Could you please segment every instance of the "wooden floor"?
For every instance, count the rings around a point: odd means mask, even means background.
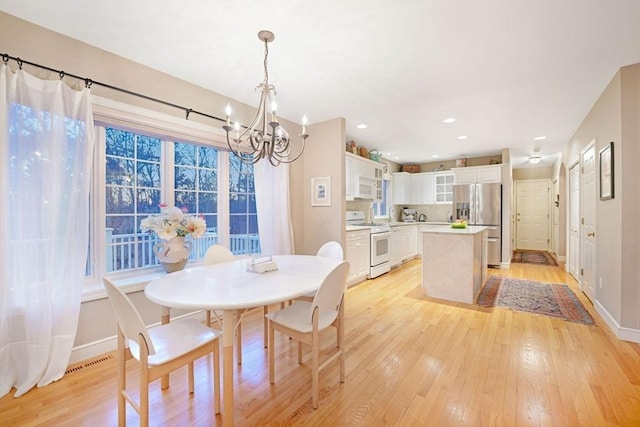
[[[561,268],[512,263],[510,270],[490,270],[490,274],[525,278],[554,283],[568,283],[595,319],[596,327],[502,309],[442,302],[425,298],[419,291],[420,261],[413,261],[391,273],[351,288],[346,295],[346,383],[339,383],[337,362],[320,374],[320,407],[314,411],[311,406],[311,382],[308,367],[297,364],[297,351],[294,342],[280,336],[276,337],[276,383],[272,387],[268,382],[267,353],[262,344],[262,321],[256,313],[243,326],[243,364],[235,369],[236,426],[272,425],[337,426],[441,426],[458,425],[483,426],[640,426],[640,345],[617,340],[596,313],[591,304],[579,291],[575,282]],[[18,399],[7,395],[0,400],[0,425],[116,426],[116,366],[111,354],[107,360],[66,375],[62,380],[41,389],[35,389]],[[211,362],[205,358],[196,365],[196,393],[190,397],[187,392],[186,368],[172,374],[171,388],[163,392],[158,381],[150,386],[151,426],[221,426],[222,418],[212,414]],[[331,349],[335,335],[329,330],[322,342],[327,350]],[[128,423],[137,426],[138,416],[129,408]],[[129,375],[137,379],[137,368],[130,362]]]

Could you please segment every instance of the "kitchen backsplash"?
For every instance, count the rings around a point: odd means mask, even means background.
[[[439,205],[409,205],[405,207],[416,209],[418,216],[424,213],[427,217],[427,221],[432,222],[446,222],[448,219],[448,213],[451,212],[452,206],[451,204]],[[346,201],[346,210],[357,210],[365,212],[365,215],[368,215],[372,202],[365,200]],[[394,205],[393,213],[391,221],[400,221],[401,211],[404,205]],[[368,216],[365,220],[369,221]]]

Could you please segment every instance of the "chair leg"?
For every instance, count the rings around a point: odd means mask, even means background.
[[[220,344],[219,339],[213,342],[213,369],[214,391],[214,402],[215,414],[219,414],[221,410],[220,399]]]
[[[275,333],[271,319],[268,322],[269,335],[268,339],[269,341],[268,348],[269,370],[269,380],[272,385],[274,382],[274,361],[275,353],[274,349],[275,339],[274,337]]]
[[[319,334],[317,328],[314,328],[312,335],[312,405],[313,409],[318,409],[319,391]]]
[[[188,363],[188,381],[189,393],[192,394],[194,393],[194,364],[195,363],[192,362]]]
[[[146,346],[142,345],[140,346],[145,348],[141,348],[140,375],[140,405],[139,409],[140,423],[140,427],[148,427],[149,423],[149,368],[147,362],[148,355],[146,351]]]
[[[267,320],[266,316],[268,313],[268,306],[266,305],[264,306],[263,307],[263,322],[264,336],[263,338],[264,348],[267,348],[268,338],[268,318]]]
[[[211,325],[211,311],[209,310],[205,310],[205,314],[206,318],[205,323],[207,327],[210,327]]]
[[[124,339],[122,333],[118,327],[118,343],[117,350],[118,372],[118,427],[124,427],[126,423],[126,402],[124,394],[126,387],[126,350],[124,346]]]
[[[343,300],[339,310],[338,317],[338,340],[340,371],[340,382],[344,384],[345,378],[345,374],[344,341],[344,335],[345,337],[344,328],[344,300]]]
[[[241,318],[242,314],[239,309],[236,313],[236,329],[235,327],[236,335],[237,362],[238,364],[242,364],[242,325]]]

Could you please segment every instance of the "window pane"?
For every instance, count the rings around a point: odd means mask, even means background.
[[[196,186],[196,169],[188,167],[175,167],[175,189],[182,189],[195,190]]]
[[[133,162],[122,158],[108,157],[106,163],[106,184],[125,185],[131,185],[135,172]]]
[[[180,143],[174,143],[174,157],[176,165],[195,166],[196,164],[196,146],[192,144]]]
[[[160,163],[138,162],[137,165],[137,186],[160,188]]]

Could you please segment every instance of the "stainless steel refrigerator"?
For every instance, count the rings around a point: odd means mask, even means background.
[[[467,220],[469,225],[475,225],[488,226],[488,256],[487,263],[490,265],[500,265],[501,261],[501,223],[502,215],[501,211],[502,191],[502,186],[498,183],[483,183],[481,184],[474,184],[454,185],[453,190],[453,207],[455,219]]]

